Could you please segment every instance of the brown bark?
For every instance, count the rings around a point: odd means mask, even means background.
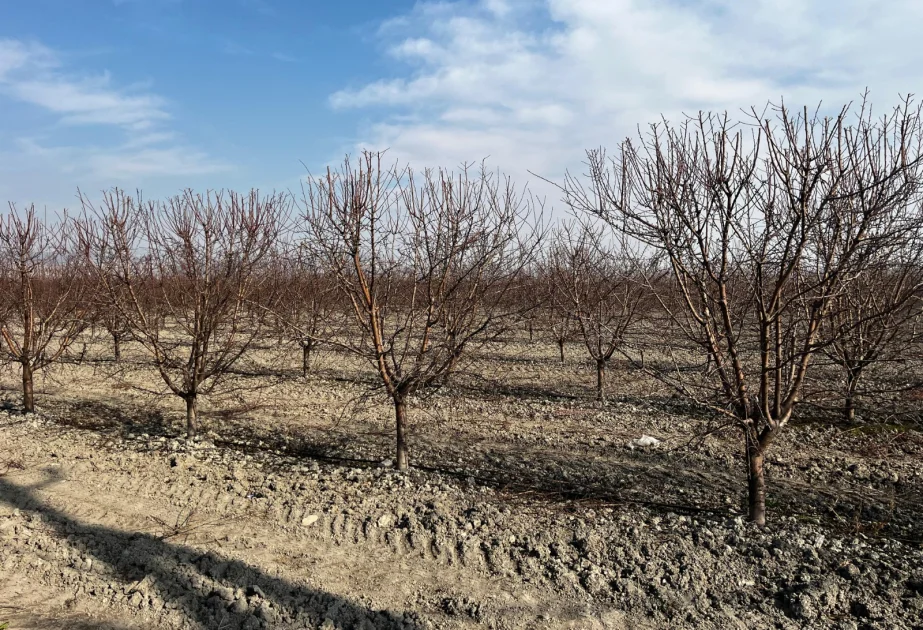
[[[859,373],[850,373],[847,378],[847,386],[844,404],[844,418],[847,423],[854,423],[856,410],[855,407],[856,392],[858,387],[859,377]]]
[[[32,413],[35,411],[34,404],[34,382],[32,365],[27,361],[21,362],[22,368],[23,403],[25,413]]]
[[[765,527],[766,521],[765,488],[764,451],[757,439],[750,434],[749,430],[745,429],[746,456],[748,483],[748,520],[761,527]]]
[[[599,358],[596,363],[597,379],[597,401],[604,402],[605,400],[604,376],[606,367],[606,362]]]
[[[303,376],[307,377],[310,371],[310,360],[312,345],[309,341],[308,343],[302,343],[302,366]]]
[[[406,440],[406,404],[403,398],[394,398],[396,425],[396,451],[395,468],[398,470],[406,470],[409,466],[408,450]]]
[[[197,412],[197,400],[195,395],[185,397],[186,405],[186,426],[187,438],[195,437],[198,431]]]
[[[113,340],[113,345],[114,359],[117,363],[121,361],[121,335],[114,333],[112,334]]]
[[[558,339],[558,345],[561,365],[565,363],[565,341],[562,339]]]

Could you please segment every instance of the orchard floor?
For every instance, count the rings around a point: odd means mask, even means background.
[[[593,374],[572,349],[566,366],[555,361],[555,348],[522,342],[506,344],[480,356],[448,387],[412,402],[411,471],[402,474],[380,465],[391,456],[390,407],[367,388],[375,375],[341,354],[321,352],[308,378],[299,376],[293,353],[267,348],[230,380],[226,394],[202,402],[202,436],[195,441],[182,438],[182,405],[163,395],[149,367],[128,348],[121,366],[107,360],[105,344],[91,344],[82,362],[62,365],[45,375],[37,388],[38,414],[23,416],[17,410],[16,373],[3,376],[8,411],[0,413],[0,621],[16,628],[729,628],[923,628],[923,438],[909,427],[841,428],[810,424],[792,427],[772,449],[767,467],[770,523],[764,531],[742,522],[744,477],[738,436],[731,428],[702,434],[707,423],[634,370],[612,369],[610,402],[592,401]],[[655,447],[632,447],[643,434],[661,440]]]

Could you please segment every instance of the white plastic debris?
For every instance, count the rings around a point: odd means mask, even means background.
[[[660,444],[661,440],[651,436],[646,435],[642,435],[641,437],[631,441],[628,443],[629,448],[633,450],[638,447],[652,447],[656,446]]]
[[[385,459],[385,460],[380,461],[379,466],[385,468],[392,468],[393,466],[393,461],[390,459]]]

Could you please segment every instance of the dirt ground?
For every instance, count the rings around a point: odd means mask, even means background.
[[[309,377],[301,378],[299,351],[267,344],[227,382],[224,393],[202,403],[203,436],[194,442],[182,438],[182,402],[165,395],[137,348],[127,347],[122,365],[111,363],[105,342],[92,342],[83,357],[44,374],[37,386],[38,414],[26,417],[17,412],[17,373],[7,371],[0,382],[7,410],[0,413],[0,621],[16,628],[668,628],[923,628],[923,523],[923,436],[907,426],[833,427],[809,423],[788,430],[768,457],[769,527],[761,531],[742,522],[744,472],[737,433],[716,427],[638,372],[619,365],[609,372],[610,401],[593,402],[594,372],[573,345],[561,366],[554,345],[518,339],[480,351],[448,387],[411,402],[411,472],[398,473],[385,466],[392,456],[391,409],[370,387],[375,377],[366,367],[332,350],[318,353]],[[652,447],[633,443],[645,434],[660,441]]]

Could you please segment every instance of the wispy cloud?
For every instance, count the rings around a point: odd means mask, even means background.
[[[295,57],[284,53],[276,52],[272,53],[271,57],[276,60],[285,63],[298,63],[299,60]]]
[[[148,85],[118,86],[109,73],[86,74],[72,71],[53,50],[39,43],[0,38],[0,104],[5,99],[27,104],[54,116],[56,121],[50,128],[12,131],[17,139],[0,154],[4,172],[25,169],[34,174],[43,174],[48,181],[62,177],[76,185],[116,184],[141,185],[143,178],[185,176],[219,172],[231,168],[229,164],[183,142],[181,137],[169,126],[172,120],[167,100],[151,91]],[[77,143],[67,127],[96,127],[116,130],[116,140],[107,144],[100,141],[107,134],[99,134],[92,143]]]
[[[238,0],[240,6],[249,9],[267,17],[276,17],[278,13],[274,6],[265,0]]]
[[[232,40],[223,40],[221,43],[221,51],[225,54],[236,56],[249,56],[254,54],[254,52],[251,48]]]
[[[32,138],[20,138],[17,143],[22,155],[59,166],[62,171],[94,181],[107,181],[113,183],[128,181],[141,177],[209,174],[228,170],[230,165],[217,162],[203,151],[181,146],[160,145],[158,138],[149,143],[134,141],[115,146],[61,146],[45,145]]]
[[[378,31],[386,54],[393,59],[397,74],[331,94],[330,103],[333,108],[368,108],[374,121],[363,132],[359,146],[391,149],[393,154],[424,164],[456,164],[489,156],[493,163],[516,174],[531,170],[555,177],[567,168],[579,168],[583,149],[616,142],[662,114],[673,119],[702,109],[735,110],[785,97],[787,101],[816,105],[820,100],[836,106],[856,98],[867,85],[879,103],[892,104],[901,92],[912,90],[923,80],[923,53],[914,42],[923,24],[923,4],[915,0],[895,0],[884,5],[864,0],[823,0],[807,3],[796,0],[606,0],[481,0],[477,2],[420,2],[411,13],[385,22]]]
[[[58,56],[50,49],[39,44],[7,39],[0,41],[0,95],[34,105],[60,115],[61,123],[77,125],[112,125],[129,129],[144,130],[170,118],[166,110],[166,101],[155,94],[115,87],[108,73],[82,77],[65,74]]]
[[[10,82],[4,91],[12,97],[61,115],[61,122],[67,124],[116,125],[138,130],[147,129],[159,122],[171,118],[164,108],[165,102],[155,95],[145,94],[135,95],[112,89],[109,75],[74,81],[57,77],[22,80]]]
[[[0,81],[5,81],[12,73],[28,69],[32,71],[45,70],[56,67],[58,63],[57,58],[51,50],[36,42],[28,42],[12,39],[0,39]]]

